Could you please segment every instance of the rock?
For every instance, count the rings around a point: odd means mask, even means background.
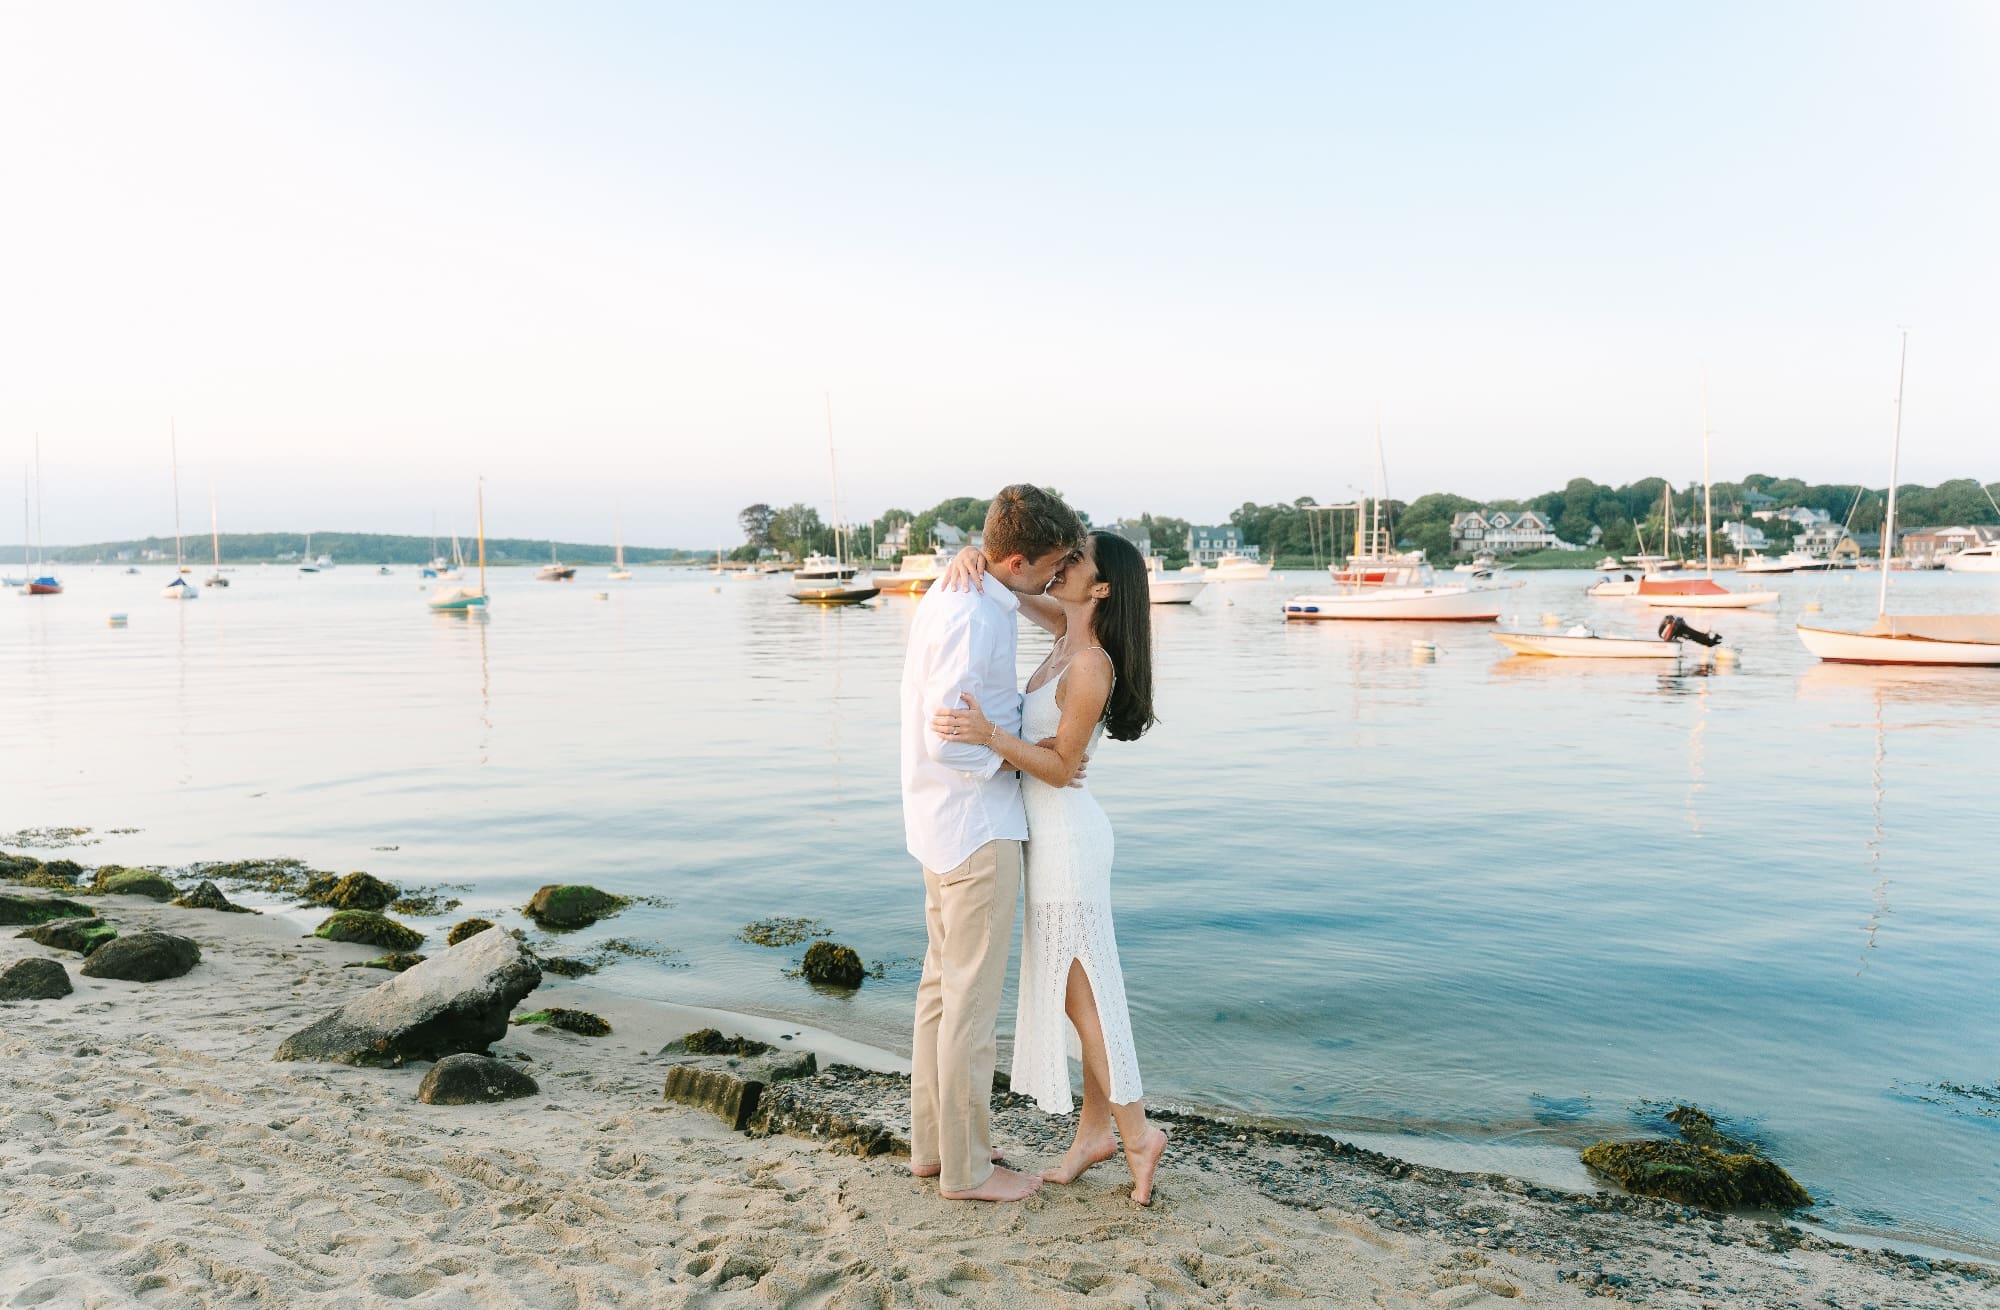
[[[866,971],[860,957],[851,947],[825,942],[816,942],[807,950],[802,967],[803,976],[810,982],[847,988],[858,988],[865,977]]]
[[[630,900],[586,885],[551,885],[540,887],[522,911],[542,927],[560,929],[584,927],[615,914],[630,904]]]
[[[381,911],[400,897],[399,889],[365,872],[354,872],[336,880],[326,874],[309,880],[301,893],[309,903],[341,910]]]
[[[0,879],[13,880],[22,879],[39,867],[39,861],[32,856],[12,854],[0,850]]]
[[[314,935],[328,940],[361,943],[397,952],[409,952],[424,941],[425,934],[369,910],[338,910],[315,930]]]
[[[541,973],[527,949],[507,932],[482,933],[399,974],[286,1039],[276,1051],[278,1060],[320,1060],[360,1065],[393,1066],[412,1060],[433,1060],[460,1052],[482,1052],[506,1033],[508,1014],[540,983]]]
[[[531,1076],[507,1062],[477,1054],[452,1054],[438,1061],[426,1074],[419,1088],[418,1099],[425,1104],[453,1105],[493,1102],[522,1098],[539,1094],[539,1086]]]
[[[22,925],[37,924],[60,917],[95,918],[94,911],[74,901],[59,898],[0,893],[0,925]]]
[[[115,938],[98,946],[85,960],[80,971],[87,977],[140,982],[153,982],[183,976],[201,959],[199,946],[190,938],[154,930],[145,930]]]
[[[0,1000],[32,1000],[55,999],[72,994],[73,987],[66,970],[59,961],[37,957],[19,960],[0,972]]]
[[[424,962],[427,958],[424,954],[395,953],[390,955],[367,960],[344,964],[342,968],[376,968],[400,973]]]
[[[447,946],[454,946],[468,938],[494,926],[491,921],[478,918],[468,918],[453,926],[447,934]]]
[[[212,881],[203,880],[193,889],[173,901],[174,905],[186,908],[196,908],[235,913],[257,913],[248,907],[236,905],[228,900]]]
[[[550,1008],[512,1018],[511,1022],[516,1025],[541,1025],[553,1027],[587,1037],[605,1036],[611,1033],[612,1027],[606,1020],[589,1012],[560,1008]]]
[[[83,872],[82,866],[73,860],[62,859],[38,864],[22,876],[24,884],[59,890],[71,889],[77,885]]]
[[[154,871],[144,869],[114,868],[106,877],[106,870],[100,869],[93,886],[96,891],[107,894],[138,895],[157,900],[173,900],[179,893],[179,889],[168,879]]]
[[[774,1050],[770,1044],[737,1035],[725,1037],[717,1029],[707,1028],[688,1033],[662,1049],[661,1054],[725,1055],[752,1056]]]
[[[663,1094],[667,1100],[710,1110],[738,1131],[748,1126],[767,1087],[783,1081],[811,1076],[817,1072],[817,1060],[811,1051],[775,1051],[753,1056],[687,1056],[669,1070]]]
[[[1692,1143],[1660,1141],[1612,1142],[1601,1141],[1582,1151],[1583,1162],[1635,1194],[1661,1197],[1715,1211],[1745,1208],[1794,1209],[1814,1205],[1812,1197],[1783,1168],[1753,1153],[1724,1151]]]
[[[17,935],[54,949],[75,951],[86,957],[103,944],[118,936],[118,930],[113,926],[97,918],[85,919],[64,918],[49,921],[31,928]]]
[[[538,963],[545,972],[553,973],[559,976],[573,978],[587,976],[598,972],[599,965],[589,960],[570,957],[538,957]]]

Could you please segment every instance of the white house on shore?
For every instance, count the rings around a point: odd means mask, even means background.
[[[1101,530],[1121,537],[1132,543],[1143,557],[1152,555],[1152,542],[1149,531],[1139,522],[1121,520],[1104,526]]]
[[[1225,554],[1233,554],[1255,559],[1259,552],[1256,546],[1245,546],[1242,541],[1240,531],[1235,525],[1201,526],[1191,525],[1187,531],[1185,548],[1190,563],[1213,564]]]
[[[1751,551],[1761,551],[1770,544],[1765,533],[1753,524],[1739,521],[1725,521],[1720,532],[1729,542],[1734,551],[1739,555]]]
[[[1455,514],[1451,524],[1452,551],[1459,554],[1504,554],[1555,548],[1560,544],[1552,526],[1543,514],[1532,510],[1511,511],[1482,509]]]

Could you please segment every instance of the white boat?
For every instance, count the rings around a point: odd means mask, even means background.
[[[615,510],[615,549],[614,568],[607,574],[608,580],[628,580],[633,576],[631,570],[625,566],[622,541],[622,511]]]
[[[1620,561],[1616,556],[1607,555],[1599,560],[1595,566],[1598,571],[1611,572],[1617,572],[1622,566]]]
[[[876,585],[883,593],[908,594],[922,594],[941,576],[942,571],[935,553],[906,553],[900,560],[896,571],[875,576]]]
[[[1946,569],[1951,571],[1973,573],[2000,573],[2000,543],[1991,543],[1968,547],[1946,557],[1943,562]]]
[[[1732,592],[1714,581],[1712,494],[1709,459],[1710,437],[1707,410],[1706,383],[1704,378],[1703,393],[1704,518],[1704,553],[1706,576],[1702,578],[1674,579],[1647,577],[1639,580],[1636,596],[1650,606],[1697,609],[1745,609],[1772,603],[1779,599],[1778,593],[1767,591]]]
[[[1833,566],[1832,560],[1814,556],[1800,551],[1791,551],[1781,556],[1773,558],[1756,553],[1744,557],[1737,567],[1740,574],[1788,574],[1800,572],[1818,572],[1831,570]]]
[[[859,604],[877,597],[879,590],[870,577],[845,561],[845,534],[840,511],[829,394],[826,399],[826,418],[830,479],[833,498],[835,555],[809,555],[803,565],[794,572],[791,597],[799,602],[826,606]]]
[[[170,447],[172,458],[176,539],[176,578],[162,591],[163,598],[179,601],[198,599],[199,591],[184,575],[189,571],[184,561],[178,488],[177,431],[170,420]]]
[[[1217,583],[1268,579],[1272,570],[1272,564],[1233,553],[1228,553],[1221,556],[1206,574],[1206,580]]]
[[[1207,585],[1207,578],[1183,569],[1169,574],[1164,567],[1164,559],[1159,556],[1148,556],[1146,561],[1150,601],[1154,604],[1191,604]]]
[[[477,589],[465,588],[439,588],[428,601],[428,607],[435,612],[468,614],[475,609],[484,614],[487,604],[483,523],[483,477],[476,483],[476,517],[478,536],[478,553],[479,585]],[[453,542],[454,557],[458,556],[458,544],[454,533]]]
[[[1517,583],[1493,586],[1441,582],[1421,550],[1397,553],[1389,549],[1390,532],[1383,522],[1381,498],[1376,497],[1374,526],[1370,529],[1366,496],[1350,504],[1325,507],[1331,510],[1352,509],[1356,515],[1355,550],[1345,565],[1329,566],[1337,591],[1296,595],[1285,601],[1282,610],[1287,621],[1353,620],[1362,621],[1494,621],[1501,615],[1501,595],[1524,584]]]
[[[1904,370],[1907,354],[1907,331],[1903,333],[1888,499],[1882,535],[1881,577],[1877,618],[1868,630],[1853,632],[1798,624],[1796,629],[1805,648],[1822,660],[1836,663],[2000,667],[2000,614],[1956,615],[1890,615],[1886,606],[1894,540]]]
[[[1468,574],[1478,577],[1489,577],[1496,573],[1512,568],[1512,564],[1499,564],[1493,555],[1478,555],[1471,561],[1458,564],[1453,567],[1452,572],[1460,574]]]
[[[1547,634],[1495,631],[1489,635],[1513,653],[1525,656],[1654,660],[1672,660],[1680,657],[1680,642],[1646,638],[1598,635],[1587,627],[1577,626],[1562,634]]]
[[[1619,578],[1607,578],[1599,581],[1588,588],[1586,594],[1593,597],[1606,598],[1637,597],[1641,579],[1633,578],[1629,573]]]
[[[576,567],[563,564],[557,556],[555,543],[551,540],[551,562],[539,568],[535,576],[537,580],[565,582],[574,580],[577,571]]]
[[[308,531],[305,535],[305,544],[301,556],[301,563],[299,571],[303,573],[317,573],[321,571],[320,566],[313,560],[310,547],[311,541],[311,535]]]

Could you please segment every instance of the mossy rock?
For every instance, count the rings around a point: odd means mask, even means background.
[[[775,1049],[769,1044],[737,1035],[724,1036],[718,1029],[706,1028],[688,1033],[677,1042],[669,1045],[665,1050],[672,1051],[677,1046],[689,1054],[700,1055],[727,1055],[747,1057],[765,1053]]]
[[[536,956],[538,967],[546,972],[569,978],[585,977],[598,972],[599,966],[590,960],[571,957],[550,957]]]
[[[372,911],[344,909],[333,914],[316,929],[314,935],[328,940],[359,943],[383,948],[395,952],[410,952],[424,941],[425,934]]]
[[[447,934],[447,946],[454,946],[466,939],[494,926],[491,921],[479,918],[468,918],[453,926]]]
[[[867,973],[858,953],[850,947],[826,942],[815,942],[806,952],[801,970],[804,977],[812,983],[858,989]]]
[[[357,871],[337,879],[327,874],[310,879],[303,890],[303,896],[309,903],[340,910],[380,911],[388,907],[401,896],[399,889],[367,873]]]
[[[0,892],[0,925],[29,925],[42,923],[55,918],[69,917],[87,919],[96,917],[94,911],[77,902],[61,898],[26,896]]]
[[[9,880],[21,880],[40,866],[40,861],[31,856],[0,852],[0,879]]]
[[[543,928],[564,929],[585,927],[619,912],[631,903],[629,898],[608,893],[587,885],[573,884],[551,884],[539,888],[522,911]]]
[[[342,968],[374,968],[400,973],[424,962],[427,957],[421,954],[397,953],[386,956],[345,964]]]
[[[40,863],[20,879],[27,885],[59,890],[76,888],[85,870],[76,861],[64,859]]]
[[[1660,1197],[1710,1210],[1728,1210],[1749,1208],[1787,1210],[1811,1206],[1814,1199],[1784,1169],[1760,1156],[1745,1152],[1726,1152],[1684,1141],[1599,1142],[1581,1152],[1583,1162],[1635,1194]]]
[[[257,913],[248,907],[234,904],[228,900],[212,881],[204,879],[195,888],[175,899],[172,903],[177,907],[206,909],[220,912],[239,913]]]
[[[549,1026],[587,1037],[605,1036],[611,1033],[613,1027],[605,1020],[590,1012],[560,1008],[550,1008],[515,1017],[510,1021],[515,1025],[536,1025]]]
[[[143,869],[120,868],[106,877],[101,869],[93,888],[104,894],[139,895],[156,900],[171,901],[179,895],[179,890],[171,881],[154,871]]]
[[[116,927],[99,919],[57,918],[27,929],[16,935],[53,949],[75,951],[87,957],[102,944],[117,937],[118,931]]]

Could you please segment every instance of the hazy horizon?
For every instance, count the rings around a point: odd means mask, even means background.
[[[85,544],[173,528],[168,425],[178,427],[184,525],[204,527],[211,481],[225,529],[396,532],[471,525],[473,475],[483,473],[494,535],[609,541],[617,509],[631,543],[734,544],[741,505],[807,501],[828,518],[827,395],[847,518],[1025,480],[1058,487],[1101,521],[1148,511],[1217,522],[1237,505],[1374,485],[1379,420],[1391,494],[1526,498],[1576,477],[1699,479],[1704,379],[1717,468],[1886,484],[1899,328],[1912,329],[1901,482],[1998,477],[2000,267],[1987,229],[2000,181],[1967,161],[2000,158],[2000,10],[1977,4],[1783,3],[1647,11],[1559,3],[1366,9],[1016,6],[993,14],[888,4],[754,10],[607,4],[573,12],[520,3],[274,8],[222,3],[21,5],[0,12],[0,131],[14,184],[0,227],[14,273],[0,327],[0,524],[41,433],[49,540]]]

